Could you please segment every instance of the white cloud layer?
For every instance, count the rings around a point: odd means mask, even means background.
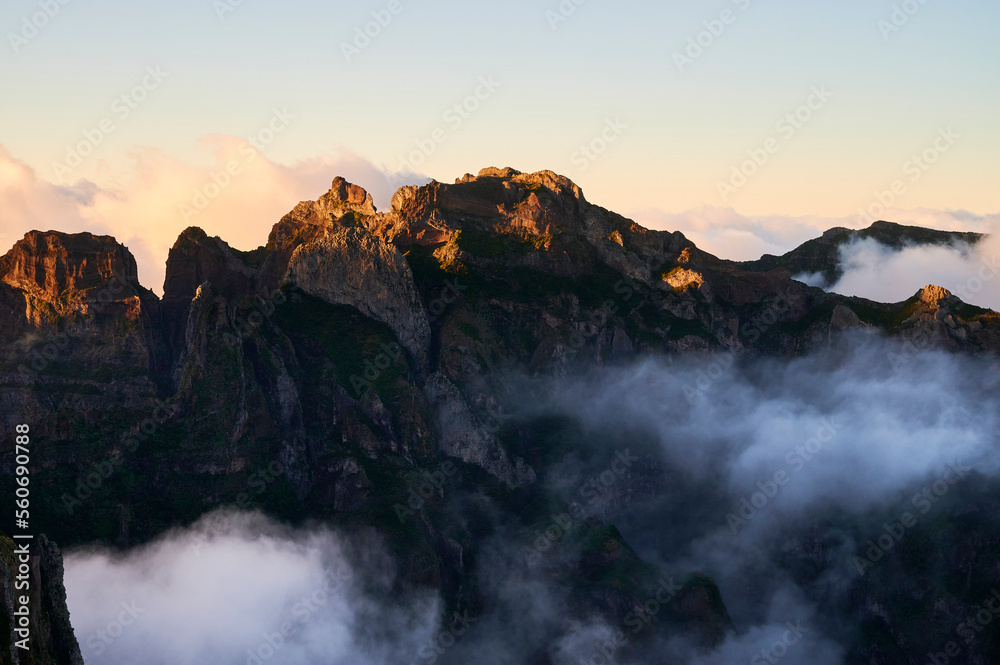
[[[190,529],[169,533],[147,546],[119,555],[104,551],[73,551],[65,557],[65,579],[72,622],[87,665],[175,665],[245,664],[310,665],[315,662],[371,665],[395,663],[411,656],[430,640],[437,621],[437,601],[429,596],[376,603],[362,589],[386,589],[393,581],[383,575],[385,556],[376,544],[364,545],[364,569],[357,570],[342,537],[324,527],[303,531],[284,528],[256,514],[219,513],[207,516]]]
[[[901,250],[893,250],[871,239],[853,242],[842,247],[840,260],[845,272],[841,279],[828,290],[846,295],[862,297],[881,302],[898,302],[906,299],[928,284],[944,287],[968,303],[1000,311],[1000,235],[991,235],[971,247],[964,243],[951,246],[908,247]]]
[[[634,212],[631,216],[637,222],[649,228],[672,231],[680,230],[700,248],[722,258],[740,261],[759,259],[763,254],[780,255],[834,227],[857,229],[866,228],[872,221],[855,216],[838,217],[792,217],[776,215],[761,217],[751,217],[740,214],[731,208],[703,208],[674,214],[650,209]],[[905,225],[918,226],[948,231],[965,231],[989,233],[1000,227],[1000,215],[977,215],[964,211],[950,211],[890,209],[886,211],[885,220]]]
[[[520,391],[526,411],[569,418],[578,424],[571,457],[547,474],[551,487],[577,488],[589,477],[622,449],[664,474],[662,482],[645,475],[620,484],[624,491],[603,515],[644,558],[680,575],[699,569],[717,581],[736,628],[715,651],[694,648],[670,635],[637,645],[636,659],[618,662],[711,665],[749,661],[762,652],[787,652],[788,665],[836,665],[849,647],[851,617],[841,615],[857,578],[851,560],[906,510],[923,523],[943,508],[915,498],[922,488],[952,485],[974,474],[999,475],[997,368],[979,360],[930,350],[900,363],[897,343],[861,333],[847,345],[833,345],[794,360],[760,360],[719,364],[719,358],[654,359],[547,380],[533,379]],[[255,515],[223,514],[119,556],[104,551],[77,551],[66,555],[68,605],[88,665],[184,663],[191,665],[305,665],[309,663],[480,663],[484,665],[525,662],[547,650],[559,665],[574,665],[598,652],[623,626],[606,623],[600,616],[574,617],[564,589],[525,562],[519,548],[526,537],[501,515],[489,518],[497,534],[478,545],[476,575],[491,603],[465,636],[443,638],[439,600],[431,593],[392,594],[395,565],[375,538],[346,537],[326,528],[288,529]],[[816,580],[798,578],[784,561],[789,544],[823,527],[825,573]],[[343,573],[343,582],[320,598],[331,573]],[[275,638],[285,622],[297,628],[290,637]],[[132,604],[143,611],[122,626]],[[438,654],[435,645],[452,643]]]

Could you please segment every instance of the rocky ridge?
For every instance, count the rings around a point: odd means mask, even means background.
[[[855,328],[894,337],[902,344],[994,355],[1000,350],[1000,316],[930,286],[903,303],[879,303],[827,293],[791,279],[790,265],[736,264],[701,251],[680,232],[652,231],[586,200],[578,186],[560,175],[491,168],[455,181],[399,189],[387,212],[378,212],[366,190],[338,178],[319,200],[300,203],[274,226],[264,246],[244,253],[194,227],[184,230],[170,252],[162,299],[138,285],[132,255],[112,238],[51,232],[27,234],[0,262],[0,375],[2,408],[39,424],[38,444],[46,450],[39,519],[58,526],[57,540],[69,544],[99,540],[127,547],[224,504],[259,508],[288,520],[311,518],[378,528],[393,544],[407,583],[448,589],[452,607],[487,603],[469,579],[479,546],[469,521],[441,497],[429,498],[410,522],[399,517],[415,475],[454,459],[462,469],[456,484],[503,504],[525,539],[538,524],[530,506],[546,500],[539,482],[557,453],[535,443],[547,426],[504,412],[519,375],[558,375],[574,365],[617,363],[642,355],[732,352],[792,357]],[[602,550],[619,539],[597,518],[588,522],[575,559],[551,571],[568,579],[592,566],[588,580],[620,565],[641,566],[624,543]],[[700,618],[680,612],[675,621],[718,642],[729,624],[723,604],[701,603]],[[598,604],[582,600],[578,610],[620,617],[642,600],[611,581]],[[113,469],[94,488],[81,481],[97,469]],[[692,587],[715,598],[712,582],[693,578]],[[8,459],[0,479],[10,483]]]

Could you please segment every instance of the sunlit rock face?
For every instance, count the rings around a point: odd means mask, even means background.
[[[318,200],[298,203],[274,225],[265,245],[243,252],[193,226],[180,234],[169,256],[162,300],[138,284],[132,254],[110,237],[31,233],[0,261],[0,408],[32,420],[46,467],[32,479],[44,500],[35,508],[61,545],[101,542],[125,548],[147,542],[220,506],[259,510],[291,522],[316,520],[385,541],[384,578],[440,597],[444,606],[478,610],[503,605],[505,617],[528,614],[493,583],[508,574],[546,597],[537,633],[522,636],[511,623],[498,632],[532,647],[510,662],[554,662],[639,612],[658,583],[646,556],[677,566],[676,605],[640,631],[636,649],[669,646],[726,657],[789,619],[753,614],[762,597],[821,598],[835,625],[883,621],[898,638],[897,570],[887,566],[885,587],[860,579],[825,585],[852,542],[869,539],[866,521],[839,523],[836,512],[752,522],[779,531],[745,546],[714,527],[788,462],[768,446],[797,446],[800,424],[844,412],[848,426],[885,421],[923,446],[893,459],[893,469],[937,459],[944,430],[966,451],[980,451],[992,378],[955,358],[992,359],[1000,349],[1000,316],[931,285],[902,302],[882,303],[827,292],[793,279],[793,267],[821,273],[844,230],[835,230],[789,258],[741,265],[707,254],[679,232],[652,231],[587,200],[580,188],[559,174],[491,167],[453,182],[401,188],[387,211],[377,211],[367,191],[338,177]],[[823,495],[874,466],[861,451],[888,455],[897,450],[863,428],[844,437],[865,445],[831,447],[815,478],[788,486],[800,506],[825,506],[848,495]],[[985,508],[965,523],[959,506],[941,518],[979,562],[994,546]],[[825,635],[808,654],[820,663],[852,638]],[[969,593],[951,587],[953,617],[972,607]],[[984,411],[956,431],[957,415],[956,403]],[[860,501],[880,485],[873,476],[847,498]],[[930,561],[914,541],[898,548],[914,561]],[[962,375],[984,387],[977,397],[953,377]],[[879,226],[873,231],[915,238],[912,231]],[[957,569],[974,577],[979,566],[964,561]],[[854,653],[876,654],[875,646],[853,644]],[[928,395],[920,391],[939,382],[949,390]],[[915,630],[894,646],[918,643]]]

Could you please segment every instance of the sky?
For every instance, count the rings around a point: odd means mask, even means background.
[[[787,250],[831,225],[867,226],[870,217],[913,223],[934,217],[949,227],[985,225],[1000,211],[1000,125],[1000,45],[995,38],[1000,6],[985,0],[811,3],[782,0],[715,0],[701,3],[571,0],[496,4],[375,0],[347,3],[183,0],[161,5],[108,0],[7,0],[0,11],[0,70],[6,93],[0,108],[0,245],[8,246],[31,228],[113,233],[138,256],[143,280],[159,291],[166,251],[183,228],[196,224],[246,250],[263,243],[271,225],[299,201],[319,197],[338,174],[367,187],[383,208],[398,185],[434,178],[446,183],[487,166],[512,166],[523,171],[549,169],[573,178],[591,201],[630,216],[647,226],[684,231],[711,252],[738,259]],[[224,170],[232,160],[239,171],[227,180]]]

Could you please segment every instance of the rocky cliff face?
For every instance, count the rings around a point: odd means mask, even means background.
[[[25,311],[25,317],[37,324],[54,315],[63,316],[76,312],[87,313],[89,302],[87,296],[100,294],[102,289],[111,287],[117,289],[110,292],[116,303],[138,306],[138,287],[136,262],[130,252],[111,237],[94,235],[87,233],[72,235],[55,232],[30,232],[0,259],[0,281],[22,292],[28,299],[31,309]],[[126,312],[134,317],[138,312],[132,309]],[[105,303],[110,303],[112,299],[106,296]]]
[[[845,330],[868,330],[919,348],[943,347],[967,353],[1000,351],[1000,315],[962,302],[945,291],[930,286],[903,303],[879,303],[827,293],[790,279],[792,265],[764,259],[752,265],[727,262],[700,250],[680,232],[651,231],[587,201],[579,187],[560,175],[491,168],[455,181],[399,189],[388,211],[378,212],[366,191],[339,178],[319,200],[301,203],[275,224],[264,246],[240,253],[197,228],[185,229],[170,252],[162,300],[137,284],[132,254],[111,238],[53,233],[29,233],[0,262],[0,408],[33,423],[46,468],[37,478],[38,515],[63,545],[99,541],[125,546],[142,542],[221,505],[257,507],[287,520],[317,519],[375,528],[387,537],[409,582],[441,588],[451,605],[480,606],[492,602],[472,578],[474,562],[484,553],[476,502],[488,501],[525,543],[549,525],[547,472],[572,446],[565,424],[505,412],[522,376],[558,376],[573,367],[615,364],[640,356],[723,352],[790,357],[833,342]],[[573,612],[621,618],[641,602],[640,594],[622,591],[621,570],[640,570],[641,560],[606,523],[616,512],[591,517],[548,578],[591,579]],[[732,625],[714,582],[694,576],[670,624],[710,646],[722,640]],[[446,459],[458,465],[454,491],[468,502],[446,500],[441,492],[408,508],[415,475],[437,469]],[[620,498],[666,485],[663,473],[652,467],[638,471]],[[11,455],[4,453],[0,492],[13,488]],[[399,505],[415,514],[402,520]]]
[[[289,263],[286,279],[303,291],[333,305],[349,305],[367,316],[387,325],[420,366],[425,366],[430,340],[430,327],[409,266],[396,248],[360,227],[336,231],[296,249]]]
[[[25,541],[16,542],[0,533],[0,663],[7,665],[84,665],[80,649],[73,632],[66,603],[66,594],[63,584],[63,561],[58,547],[42,534],[32,543],[27,564],[20,560],[25,557],[15,552]],[[29,582],[30,597],[27,633],[18,633],[15,629],[23,627],[17,614],[22,605],[17,599],[26,591],[15,586],[19,580]],[[28,649],[17,646],[20,641]]]
[[[809,241],[781,256],[765,255],[755,261],[742,262],[738,265],[745,270],[758,272],[780,269],[787,270],[792,275],[820,273],[827,287],[834,285],[843,276],[844,270],[840,260],[840,250],[850,243],[870,239],[888,248],[899,249],[908,246],[975,246],[983,237],[982,233],[950,232],[903,225],[885,221],[876,221],[867,229],[855,230],[838,227],[830,229],[817,238]]]

